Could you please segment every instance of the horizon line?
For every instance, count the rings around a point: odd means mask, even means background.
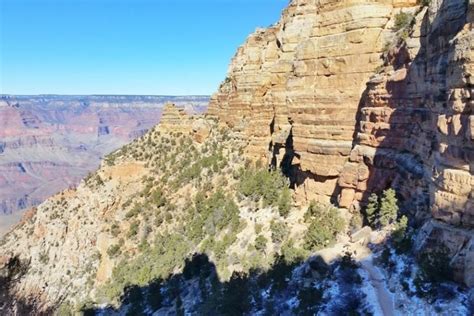
[[[17,94],[1,93],[0,96],[4,97],[5,96],[143,96],[166,97],[184,97],[188,96],[201,97],[209,97],[213,94],[175,94],[177,95],[171,94],[60,94],[56,93],[26,94]]]

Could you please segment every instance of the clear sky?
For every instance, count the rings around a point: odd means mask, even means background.
[[[288,0],[1,0],[0,32],[0,93],[15,94],[164,94],[172,95],[211,94],[217,89],[219,82],[225,78],[228,65],[237,48],[256,27],[265,27],[277,21],[283,8],[288,4]]]

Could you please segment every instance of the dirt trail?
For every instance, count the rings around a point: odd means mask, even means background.
[[[334,255],[337,251],[343,254],[346,250],[354,254],[357,261],[361,263],[361,268],[367,272],[371,284],[377,297],[377,302],[373,302],[374,304],[378,304],[384,316],[393,316],[397,315],[394,306],[392,296],[386,286],[386,281],[384,276],[378,268],[373,264],[373,255],[370,249],[366,246],[356,242],[356,243],[349,242],[344,245],[339,244],[332,248],[330,252]],[[344,249],[344,251],[340,250]]]
[[[370,256],[360,261],[363,269],[368,273],[371,284],[374,289],[378,299],[379,304],[384,316],[394,316],[396,315],[391,295],[387,289],[385,285],[385,279],[383,275],[378,268],[373,265],[373,259],[371,255]]]

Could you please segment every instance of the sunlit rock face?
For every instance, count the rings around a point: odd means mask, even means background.
[[[418,1],[326,1],[296,0],[291,2],[278,23],[266,29],[259,29],[239,48],[229,68],[227,77],[211,100],[209,114],[235,130],[241,131],[241,137],[247,141],[246,156],[253,160],[264,160],[281,167],[291,178],[300,201],[314,200],[333,203],[353,211],[363,210],[369,195],[392,187],[396,189],[402,210],[408,214],[413,222],[420,223],[429,218],[434,218],[455,227],[473,228],[474,224],[474,180],[473,169],[474,153],[472,85],[473,1],[430,1],[429,6],[421,6]],[[399,12],[408,13],[414,19],[404,32],[394,29]],[[467,244],[451,247],[453,256],[461,253]]]
[[[151,127],[159,122],[165,102],[172,101],[186,108],[187,112],[201,112],[206,109],[208,98],[196,96],[181,97],[137,96],[3,96],[0,103],[0,213],[9,214],[39,204],[47,197],[78,182],[82,178],[98,166],[102,156],[142,135]],[[2,222],[7,223],[7,219],[3,217]]]
[[[230,66],[227,77],[216,94],[212,97],[209,112],[234,128],[242,130],[242,136],[248,139],[247,155],[253,159],[273,160],[273,164],[290,163],[297,167],[294,181],[298,192],[305,199],[315,199],[326,203],[336,196],[337,180],[351,151],[356,127],[358,110],[368,79],[383,63],[381,56],[385,44],[393,35],[392,27],[394,16],[402,8],[408,11],[416,11],[415,1],[319,1],[304,0],[291,2],[278,23],[266,29],[257,30],[237,52]]]

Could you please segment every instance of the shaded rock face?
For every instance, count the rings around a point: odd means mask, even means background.
[[[451,226],[434,220],[429,220],[420,229],[415,242],[415,252],[419,254],[429,251],[435,251],[440,248],[441,243],[447,251],[447,255],[450,260],[450,264],[453,268],[453,276],[456,280],[465,284],[470,287],[474,287],[474,235],[469,231]]]
[[[417,14],[410,37],[391,49],[386,55],[386,68],[370,79],[359,109],[359,119],[355,145],[339,179],[341,189],[340,204],[345,207],[359,208],[371,192],[379,193],[388,187],[397,189],[402,207],[418,219],[433,217],[456,226],[474,227],[473,185],[474,179],[472,170],[474,143],[469,132],[472,115],[471,82],[471,46],[472,40],[471,21],[467,15],[468,9],[466,1],[432,1],[430,8],[425,8]]]
[[[207,105],[208,97],[110,96],[10,96],[4,95],[0,101],[0,213],[9,214],[39,204],[52,194],[76,184],[89,172],[98,167],[101,157],[140,136],[159,121],[164,104],[170,100],[186,108],[188,112],[202,112]],[[1,236],[10,225],[12,221],[2,215],[0,227]],[[19,216],[13,215],[15,219]]]

